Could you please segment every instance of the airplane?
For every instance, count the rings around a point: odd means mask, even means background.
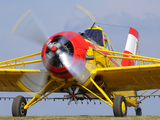
[[[0,62],[0,91],[17,92],[24,92],[33,93],[34,97],[27,103],[26,98],[20,95],[14,98],[12,105],[12,115],[15,117],[23,117],[27,115],[28,108],[45,98],[52,93],[65,93],[64,98],[69,99],[68,105],[70,105],[73,100],[77,106],[79,105],[78,100],[83,100],[87,99],[90,100],[99,99],[108,105],[113,108],[113,113],[115,117],[123,117],[127,116],[127,107],[135,107],[136,115],[141,117],[142,113],[142,109],[138,106],[142,101],[159,90],[160,86],[159,78],[160,74],[159,72],[160,66],[160,59],[142,56],[137,55],[138,50],[139,34],[137,30],[131,27],[130,28],[124,53],[116,52],[115,51],[107,35],[101,27],[96,24],[95,19],[88,10],[77,4],[77,8],[84,12],[93,21],[93,25],[85,30],[83,33],[77,33],[70,31],[66,31],[60,32],[50,37],[44,44],[41,52],[36,53]],[[46,70],[38,69],[29,69],[25,67],[31,64],[42,62]],[[15,32],[21,23],[32,11],[28,10],[17,22],[12,31]],[[144,99],[138,101],[137,99],[150,89],[157,89],[148,96],[144,96]],[[146,90],[138,96],[136,92],[141,90]],[[41,56],[41,59],[34,60],[35,56]]]

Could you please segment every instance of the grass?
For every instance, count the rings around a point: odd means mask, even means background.
[[[94,116],[86,115],[82,115],[80,116],[32,116],[20,117],[4,116],[0,116],[0,120],[160,120],[160,116],[132,116],[122,117],[106,116]]]

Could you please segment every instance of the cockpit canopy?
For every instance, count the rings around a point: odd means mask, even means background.
[[[91,39],[87,39],[99,45],[104,47],[109,50],[114,51],[113,46],[112,46],[110,41],[107,35],[107,34],[104,33],[102,29],[98,26],[94,25],[94,26],[89,28],[84,31],[85,36],[89,36],[87,37]]]
[[[103,44],[103,38],[102,31],[99,29],[88,29],[84,31],[84,34],[88,36],[90,38],[96,43],[101,46],[105,46]]]

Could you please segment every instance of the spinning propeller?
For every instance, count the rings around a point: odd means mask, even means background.
[[[47,33],[42,24],[39,20],[34,14],[31,9],[30,9],[26,11],[19,19],[14,26],[12,30],[12,34],[13,33],[23,38],[32,41],[30,42],[35,42],[35,43],[40,45],[42,46],[49,37],[48,33]]]
[[[28,10],[27,12],[23,14],[19,20],[18,20],[13,29],[12,32],[24,38],[26,38],[42,45],[43,45],[42,52],[42,61],[44,66],[47,70],[49,73],[58,78],[67,79],[73,78],[78,82],[82,84],[90,77],[91,72],[95,67],[95,66],[86,60],[86,54],[88,47],[83,37],[77,33],[68,31],[58,33],[54,35],[49,38],[46,32],[38,20],[36,19],[29,20],[29,23],[24,26],[23,26],[23,21],[25,23],[28,15],[29,16],[31,14],[32,10]],[[45,73],[40,75],[34,76],[28,76],[25,74],[20,78],[20,82],[26,87],[32,91],[34,92],[38,92],[45,86],[48,81],[48,77]],[[76,99],[79,89],[78,87],[74,92],[70,87],[68,90],[70,95],[66,97],[72,98],[69,100],[69,105],[72,100],[75,100],[75,103],[78,104],[77,101],[77,97]],[[75,6],[85,13],[93,22],[97,21],[95,19],[86,9],[79,5]],[[22,29],[23,28],[20,33],[16,30],[21,27],[22,25]],[[43,94],[43,91],[40,92]]]

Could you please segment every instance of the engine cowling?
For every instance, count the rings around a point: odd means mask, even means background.
[[[49,72],[56,77],[64,79],[67,79],[75,76],[80,73],[84,69],[86,62],[86,54],[88,47],[83,37],[76,33],[68,31],[64,31],[66,32],[61,32],[54,35],[47,40],[42,49],[42,61],[48,72]]]

